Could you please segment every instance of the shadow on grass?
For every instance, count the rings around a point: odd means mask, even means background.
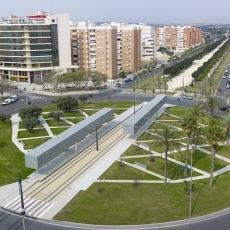
[[[196,162],[200,160],[205,158],[205,155],[203,154],[200,153],[202,152],[196,151],[193,153],[189,153],[192,154],[193,154],[193,166],[195,167],[196,166]]]
[[[192,215],[198,200],[203,188],[203,182],[202,184],[197,197],[192,209],[191,213],[191,217]]]

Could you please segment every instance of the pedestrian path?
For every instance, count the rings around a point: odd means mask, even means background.
[[[29,197],[24,196],[24,206],[27,215],[39,218],[40,217],[46,213],[46,212],[55,204],[47,202],[39,200],[34,199]],[[22,212],[21,211],[21,196],[17,196],[14,200],[5,205],[4,208],[9,209],[18,213]]]

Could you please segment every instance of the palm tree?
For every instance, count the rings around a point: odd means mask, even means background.
[[[189,152],[189,148],[192,134],[194,133],[198,126],[197,123],[197,119],[193,116],[190,115],[192,114],[186,114],[182,119],[182,128],[185,132],[187,135],[187,142],[185,158],[185,164],[184,173],[184,177],[187,177],[188,158]]]
[[[194,103],[191,108],[188,108],[188,114],[192,116],[196,119],[199,119],[197,118],[205,115],[204,108],[204,103],[202,102],[196,102],[198,103]]]
[[[170,126],[167,126],[167,127],[161,130],[156,130],[155,133],[157,136],[157,140],[150,145],[150,150],[152,150],[154,146],[155,148],[162,146],[164,147],[165,160],[164,175],[164,183],[166,186],[167,182],[167,158],[168,152],[170,148],[174,148],[180,151],[180,144],[179,140],[180,136],[180,132],[179,131],[174,129]]]
[[[211,147],[211,164],[210,177],[210,181],[209,185],[212,186],[213,184],[213,175],[215,163],[215,156],[216,152],[219,142],[223,142],[225,140],[225,136],[226,136],[222,127],[219,121],[215,119],[210,119],[209,122],[208,127],[207,125],[205,136],[206,134],[206,140],[209,144]]]
[[[211,96],[209,97],[208,106],[209,110],[210,108],[211,118],[213,118],[214,114],[214,109],[220,107],[221,105],[221,104],[216,96]]]
[[[208,112],[208,108],[209,100],[212,94],[214,94],[217,83],[215,81],[213,77],[206,77],[201,85],[201,89],[206,98],[206,112]]]
[[[221,123],[226,129],[226,135],[227,141],[226,139],[227,145],[229,145],[230,133],[230,114],[228,113],[225,117],[224,115],[223,121],[222,119]]]

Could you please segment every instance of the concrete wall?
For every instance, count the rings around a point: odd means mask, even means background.
[[[167,96],[165,95],[157,95],[157,96],[141,109],[138,111],[126,121],[124,123],[123,128],[123,132],[126,133],[130,134],[134,134],[151,118],[167,101]]]
[[[114,114],[113,109],[108,108],[104,108],[91,116],[58,135],[46,142],[41,145],[25,155],[25,159],[26,167],[37,169],[41,168],[43,166],[61,154],[66,150],[73,145],[86,137],[87,135],[95,130],[97,124],[97,127],[101,126],[102,124],[111,119],[112,119]]]

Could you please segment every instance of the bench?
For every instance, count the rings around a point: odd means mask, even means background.
[[[146,169],[147,166],[137,162],[135,162],[135,166],[136,165],[145,169]]]
[[[20,141],[20,145],[21,143],[23,147],[25,147],[25,143],[22,141]]]

